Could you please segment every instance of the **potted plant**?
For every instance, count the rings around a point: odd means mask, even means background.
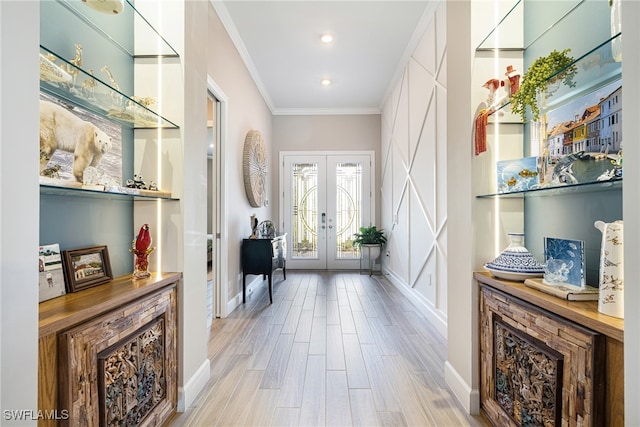
[[[378,230],[376,226],[372,226],[368,227],[360,227],[359,232],[354,234],[355,238],[353,241],[353,246],[360,247],[363,258],[373,260],[379,257],[383,246],[386,244],[387,240],[384,234],[384,230]]]
[[[522,77],[522,81],[518,90],[510,99],[512,113],[521,115],[523,122],[526,118],[526,107],[529,106],[532,114],[532,120],[535,121],[539,118],[540,110],[538,103],[538,96],[551,96],[554,90],[548,90],[549,84],[557,85],[561,82],[570,87],[575,87],[576,83],[573,80],[577,72],[577,68],[574,64],[574,58],[568,54],[571,49],[566,49],[561,52],[554,50],[547,56],[537,58],[530,66]]]

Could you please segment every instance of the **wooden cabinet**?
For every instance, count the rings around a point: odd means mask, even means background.
[[[154,273],[150,278],[133,281],[130,275],[118,278],[107,284],[45,301],[39,306],[39,353],[38,408],[45,413],[54,414],[56,419],[41,419],[39,425],[93,426],[106,425],[136,425],[161,426],[175,413],[177,406],[177,289],[182,273]]]
[[[624,426],[624,415],[623,320],[600,314],[594,301],[565,301],[526,287],[523,283],[499,280],[485,273],[475,273],[474,277],[479,283],[480,391],[481,409],[495,426],[539,425]]]
[[[279,268],[283,269],[283,276],[286,281],[286,234],[270,239],[244,239],[242,245],[241,258],[243,274],[243,304],[246,299],[246,275],[262,275],[268,278],[268,286],[270,302],[273,302],[272,295],[272,273]]]

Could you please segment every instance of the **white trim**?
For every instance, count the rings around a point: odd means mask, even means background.
[[[220,232],[220,246],[219,250],[220,262],[220,271],[219,275],[221,307],[220,317],[227,317],[230,312],[224,302],[228,300],[228,252],[229,248],[228,237],[228,198],[226,185],[224,185],[228,180],[228,171],[226,159],[226,141],[228,125],[228,97],[211,77],[207,75],[207,88],[215,97],[220,103],[220,116],[221,120],[220,127],[220,153],[221,159],[218,173],[221,179],[218,183],[219,198],[220,204],[219,208],[220,214],[220,229],[216,231]]]
[[[210,361],[207,357],[201,365],[186,383],[184,387],[179,387],[178,392],[178,399],[177,412],[183,412],[192,405],[194,401],[202,390],[204,390],[206,384],[209,380],[211,375],[210,368]]]
[[[385,277],[406,297],[419,309],[420,313],[424,315],[435,328],[440,335],[445,339],[447,338],[447,328],[448,328],[446,315],[435,309],[434,305],[430,302],[420,293],[414,290],[407,284],[392,272],[385,268],[384,270]]]
[[[379,107],[363,107],[361,108],[277,108],[272,110],[272,115],[378,115],[382,113]]]
[[[446,383],[468,413],[472,415],[476,415],[479,414],[480,405],[479,402],[479,390],[471,388],[450,363],[446,360],[444,368],[444,374]]]
[[[231,17],[223,1],[218,1],[210,0],[210,1],[233,43],[236,48],[248,71],[255,83],[266,104],[272,113],[273,115],[274,105],[254,63],[253,62]]]

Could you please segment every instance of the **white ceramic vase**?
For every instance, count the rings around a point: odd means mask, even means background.
[[[604,314],[620,318],[624,318],[624,271],[623,260],[624,256],[623,243],[623,221],[619,220],[611,223],[606,223],[602,221],[595,221],[594,226],[602,232],[602,238],[599,273],[599,296],[598,311]]]

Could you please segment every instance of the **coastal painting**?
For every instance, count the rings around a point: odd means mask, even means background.
[[[539,169],[541,186],[558,186],[615,180],[622,178],[623,150],[622,123],[622,80],[620,79],[606,85],[588,94],[549,112],[538,122],[539,138],[537,142],[539,149]]]

